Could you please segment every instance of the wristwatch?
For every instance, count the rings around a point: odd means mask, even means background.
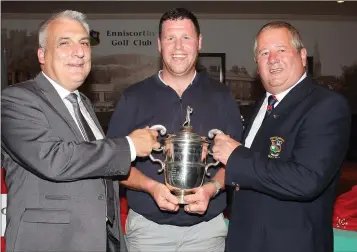
[[[214,184],[216,187],[216,191],[214,195],[212,196],[214,197],[220,192],[221,188],[221,187],[220,183],[216,180],[211,180],[210,182]]]

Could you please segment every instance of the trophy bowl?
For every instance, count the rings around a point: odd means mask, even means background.
[[[150,159],[154,162],[161,163],[161,168],[158,172],[164,171],[165,183],[170,190],[178,199],[180,204],[186,204],[184,200],[185,195],[194,193],[195,189],[199,188],[203,183],[205,175],[210,176],[207,170],[209,167],[218,165],[218,162],[206,164],[207,155],[212,154],[209,150],[209,144],[205,137],[203,137],[193,132],[190,123],[190,113],[192,113],[192,108],[188,107],[187,112],[186,120],[179,132],[172,134],[170,134],[163,140],[161,148],[154,151],[164,151],[165,160],[156,159],[150,154]],[[161,125],[155,125],[150,128],[159,131],[161,135],[166,135],[166,128]],[[224,132],[216,129],[211,129],[208,134],[211,139],[217,134]]]

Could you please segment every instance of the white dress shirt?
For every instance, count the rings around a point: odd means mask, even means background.
[[[53,86],[61,98],[79,129],[80,129],[78,122],[75,116],[73,105],[66,98],[71,92],[66,89],[57,83],[49,77],[43,72],[42,73]],[[91,117],[89,113],[83,103],[81,99],[80,93],[76,90],[72,92],[76,94],[77,94],[78,103],[82,114],[87,122],[93,133],[97,141],[98,140],[105,138]],[[134,161],[136,157],[136,153],[135,146],[133,142],[129,136],[126,137],[129,143],[130,150],[131,156],[131,161]],[[84,140],[84,137],[81,131],[80,131],[82,135]]]
[[[268,104],[268,97],[273,94],[266,92],[266,96],[254,120],[251,128],[245,140],[245,147],[250,148],[253,141],[262,123],[266,113],[266,109]],[[306,73],[305,72],[301,78],[300,78],[296,84],[281,93],[275,95],[278,101],[274,104],[274,109],[290,91],[293,88],[299,83],[307,77]]]

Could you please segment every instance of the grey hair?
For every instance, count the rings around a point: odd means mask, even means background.
[[[291,41],[292,45],[298,50],[299,54],[304,47],[300,34],[296,28],[290,24],[286,22],[282,21],[273,21],[263,26],[259,31],[255,37],[254,48],[253,47],[254,53],[254,58],[256,58],[257,42],[257,40],[259,36],[262,32],[267,30],[272,29],[286,28],[289,32],[290,33],[292,38]]]
[[[44,48],[46,44],[47,40],[47,29],[50,23],[51,23],[56,20],[64,18],[71,19],[79,22],[85,28],[89,35],[89,26],[86,19],[86,15],[80,12],[71,10],[64,10],[66,11],[59,12],[54,14],[48,19],[43,22],[40,27],[38,36],[39,42],[39,46],[40,48]]]

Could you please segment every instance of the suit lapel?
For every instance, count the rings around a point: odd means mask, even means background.
[[[274,114],[270,116],[263,122],[256,135],[253,141],[251,146],[253,147],[256,139],[259,138],[259,134],[261,133],[261,130],[269,124],[273,123],[276,119],[280,118],[289,114],[290,111],[302,101],[314,90],[313,80],[311,77],[307,76],[304,80],[293,88],[284,98],[277,106],[274,110]],[[243,145],[246,138],[251,128],[255,118],[264,100],[265,95],[255,110],[254,117],[253,115],[244,133],[244,140]]]
[[[66,121],[69,126],[73,132],[79,140],[83,140],[83,138],[76,124],[68,110],[63,101],[55,89],[42,73],[41,73],[36,76],[35,81],[50,105],[51,105],[54,111],[57,111],[64,121]]]
[[[100,131],[102,133],[103,137],[105,137],[105,133],[103,131],[101,126],[93,109],[92,106],[89,101],[87,97],[85,97],[81,92],[81,99],[88,112],[95,123],[97,127]]]
[[[315,89],[314,85],[312,85],[313,81],[313,79],[312,78],[308,76],[300,83],[293,88],[283,99],[276,107],[274,110],[274,114],[268,118],[268,121],[273,119],[272,118],[276,119],[280,117],[285,116],[290,113],[293,109],[295,107],[302,101]]]

